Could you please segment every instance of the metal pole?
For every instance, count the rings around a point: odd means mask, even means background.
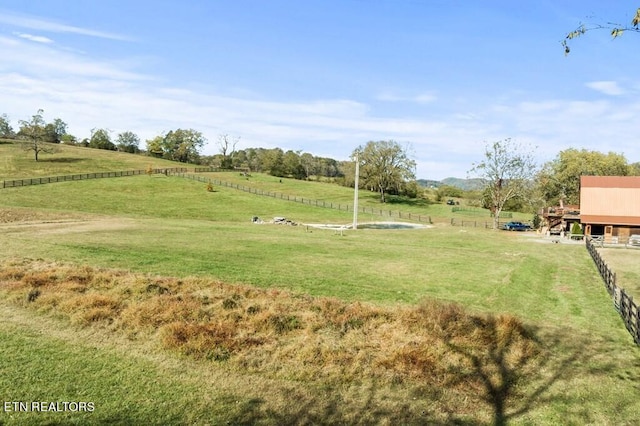
[[[358,197],[359,175],[359,163],[358,156],[356,153],[355,160],[356,164],[355,165],[355,174],[354,197],[354,203],[353,228],[354,230],[357,229],[358,202]]]

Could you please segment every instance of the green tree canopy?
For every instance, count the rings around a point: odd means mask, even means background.
[[[107,129],[97,129],[93,128],[91,132],[91,136],[89,142],[89,147],[91,148],[107,150],[116,150],[116,146],[111,140],[110,131]]]
[[[489,207],[494,217],[493,228],[498,228],[500,214],[508,201],[518,197],[523,197],[531,191],[533,179],[536,174],[537,166],[530,151],[526,150],[519,144],[509,138],[504,140],[495,142],[486,146],[483,160],[474,164],[470,172],[483,180],[484,189],[488,195],[491,203]]]
[[[136,153],[140,152],[139,146],[140,140],[138,136],[134,133],[130,131],[125,131],[118,134],[116,140],[116,146],[119,151],[130,153]]]
[[[197,163],[200,159],[200,150],[207,141],[200,132],[192,129],[177,129],[168,132],[165,136],[157,136],[154,138],[146,141],[147,151],[150,155],[176,161],[187,163]]]
[[[67,133],[67,123],[59,118],[55,118],[53,122],[46,124],[44,128],[44,141],[52,143],[58,143],[62,142],[63,138]]]
[[[262,169],[266,171],[272,176],[285,177],[284,163],[283,161],[284,157],[284,153],[282,149],[278,148],[273,149],[265,150],[261,156],[262,162]]]
[[[605,154],[601,152],[570,148],[559,153],[555,159],[544,164],[537,180],[540,191],[547,204],[556,205],[561,197],[566,204],[579,204],[580,186],[580,175],[622,176],[633,174],[633,168],[629,166],[624,155],[611,152]]]
[[[20,129],[18,133],[18,137],[23,140],[25,150],[34,152],[35,161],[39,161],[39,153],[50,153],[54,152],[52,146],[46,142],[45,137],[46,133],[45,131],[46,123],[43,117],[44,110],[39,109],[35,115],[34,114],[30,120],[20,120]]]
[[[373,188],[379,192],[381,203],[386,202],[386,196],[390,191],[398,193],[402,190],[403,186],[415,179],[416,162],[408,156],[407,150],[398,143],[392,140],[387,141],[370,141],[364,146],[360,146],[353,152],[352,157],[357,159],[360,163],[360,178],[363,186]]]
[[[6,114],[2,114],[0,117],[0,138],[11,139],[12,139],[16,136],[14,131],[11,125],[9,118]]]

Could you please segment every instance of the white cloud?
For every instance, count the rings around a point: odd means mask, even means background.
[[[36,36],[31,34],[21,33],[16,32],[15,35],[21,38],[29,40],[35,42],[48,44],[53,43],[53,40],[49,38],[42,36]]]
[[[265,99],[249,90],[229,95],[201,85],[196,89],[168,84],[153,75],[136,70],[140,64],[123,59],[115,63],[92,59],[90,55],[60,50],[51,42],[28,43],[29,37],[0,37],[0,48],[10,61],[0,61],[0,90],[4,112],[15,120],[28,118],[40,108],[45,110],[45,119],[61,118],[69,124],[69,132],[81,138],[89,136],[91,129],[96,127],[112,129],[115,134],[127,130],[137,133],[143,141],[169,130],[180,128],[193,128],[202,132],[209,141],[204,154],[216,153],[215,141],[220,133],[241,136],[241,148],[263,146],[306,151],[318,155],[346,160],[356,147],[370,140],[393,139],[401,143],[410,142],[415,153],[419,178],[465,177],[473,162],[482,158],[485,143],[510,137],[521,143],[538,147],[540,161],[550,161],[563,149],[573,147],[625,153],[630,161],[640,161],[635,135],[640,134],[640,123],[635,119],[640,113],[640,101],[630,98],[616,102],[561,99],[529,100],[524,92],[508,97],[497,96],[458,103],[455,112],[445,113],[441,107],[448,99],[437,102],[435,94],[427,93],[400,96],[389,91],[377,98],[391,102],[422,102],[419,108],[397,119],[397,110],[386,111],[354,99],[309,99],[305,101],[292,101],[285,99]],[[619,87],[614,82],[592,83],[595,87],[613,93]]]
[[[417,94],[409,95],[404,95],[398,94],[392,91],[386,91],[377,95],[376,99],[381,101],[388,102],[406,102],[422,104],[426,104],[431,103],[437,100],[437,96],[434,94],[429,92]]]
[[[60,33],[69,33],[93,37],[124,41],[131,40],[127,37],[122,35],[90,29],[73,26],[59,23],[33,16],[23,15],[4,10],[0,10],[0,23],[6,24],[11,26],[47,32]]]
[[[625,91],[621,88],[617,82],[613,81],[595,81],[586,83],[586,86],[592,89],[607,95],[614,96],[619,96],[625,94]]]

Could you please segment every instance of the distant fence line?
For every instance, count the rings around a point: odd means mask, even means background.
[[[353,205],[345,203],[338,203],[295,196],[277,192],[266,191],[259,189],[215,179],[211,179],[203,176],[193,175],[185,173],[173,173],[177,176],[205,183],[210,183],[214,185],[226,187],[257,195],[265,196],[319,207],[334,209],[353,212]],[[370,207],[363,206],[358,208],[358,213],[371,214],[391,218],[405,219],[425,223],[432,223],[431,216],[407,212],[396,211],[384,209],[377,209]]]
[[[31,178],[11,180],[6,180],[2,181],[2,188],[6,188],[27,186],[36,185],[59,182],[84,180],[91,179],[109,178],[140,175],[145,174],[170,174],[187,171],[187,168],[155,168],[153,169],[105,172],[87,173],[48,177]]]
[[[287,194],[267,191],[197,175],[187,174],[190,169],[184,168],[152,168],[154,169],[105,172],[87,173],[49,177],[31,178],[2,181],[2,188],[7,188],[28,186],[59,182],[76,181],[91,179],[109,178],[150,174],[162,174],[175,176],[243,191],[254,194],[321,207],[347,211],[353,211],[353,206],[349,204],[330,202],[308,198],[293,196]],[[432,223],[431,216],[407,212],[397,211],[367,207],[359,207],[358,212],[392,218],[405,219],[425,223]],[[208,167],[191,169],[196,173],[226,171],[235,171]]]
[[[453,218],[451,218],[450,223],[452,226],[469,227],[475,227],[489,229],[493,229],[493,220],[488,221]],[[498,227],[501,228],[504,224],[509,223],[504,221],[498,221]]]
[[[633,338],[634,342],[640,346],[640,310],[633,300],[633,297],[628,295],[625,290],[617,286],[616,281],[616,274],[610,269],[597,250],[595,245],[587,237],[586,242],[586,247],[591,256],[594,261],[603,280],[606,288],[609,294],[612,298],[616,309],[619,313],[623,320],[627,329]]]
[[[454,213],[458,212],[469,213],[473,213],[477,214],[486,215],[486,209],[476,207],[462,206],[455,206],[450,210]],[[514,213],[510,212],[501,211],[499,217],[502,218],[512,218]]]

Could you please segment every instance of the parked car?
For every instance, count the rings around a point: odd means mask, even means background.
[[[512,221],[503,225],[502,229],[512,231],[527,231],[531,229],[532,228],[528,225],[521,222],[513,221]]]

